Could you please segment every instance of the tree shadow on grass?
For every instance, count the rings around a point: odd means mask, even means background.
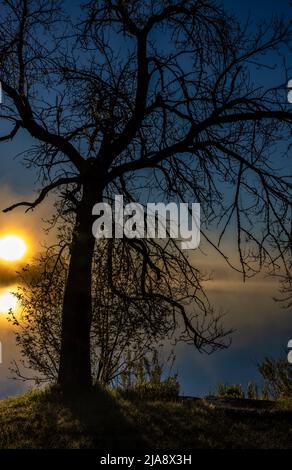
[[[141,449],[147,446],[141,434],[133,422],[123,414],[118,402],[113,395],[104,390],[99,387],[95,386],[92,390],[84,392],[78,391],[63,393],[57,387],[51,389],[49,393],[45,392],[41,399],[37,402],[36,410],[38,414],[42,413],[44,417],[42,433],[43,437],[39,436],[39,446],[43,448],[76,448],[109,449],[136,448]]]

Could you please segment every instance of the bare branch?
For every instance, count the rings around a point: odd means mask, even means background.
[[[33,202],[21,202],[14,204],[11,206],[3,210],[4,213],[6,213],[13,210],[18,207],[25,206],[29,208],[25,211],[27,212],[33,209],[42,202],[49,193],[51,191],[63,185],[67,185],[73,183],[77,183],[80,179],[76,177],[71,177],[73,178],[61,178],[55,181],[43,188],[36,200]]]

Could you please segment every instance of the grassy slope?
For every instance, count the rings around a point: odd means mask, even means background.
[[[87,395],[77,396],[65,401],[58,390],[54,389],[43,392],[33,392],[0,401],[0,448],[111,448],[115,449],[128,448],[154,448],[158,449],[173,448],[292,448],[292,407],[284,404],[267,407],[250,407],[239,403],[235,406],[210,405],[204,400],[187,400],[175,402],[161,402],[130,400],[123,399],[115,395],[96,390]]]

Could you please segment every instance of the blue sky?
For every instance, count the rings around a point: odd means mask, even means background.
[[[0,179],[0,186],[5,184],[13,187],[18,192],[22,193],[31,192],[32,185],[35,183],[35,176],[32,171],[24,168],[19,159],[12,159],[18,154],[22,152],[31,142],[31,138],[24,132],[19,134],[13,143],[0,143],[1,164]],[[280,0],[276,1],[270,0],[224,0],[224,5],[234,11],[236,15],[245,20],[249,14],[252,21],[256,22],[259,20],[270,18],[272,14],[284,15],[287,19],[291,18],[291,5],[289,0]],[[72,3],[77,10],[79,1],[73,1],[65,0],[65,4],[70,6],[72,12]],[[268,80],[265,75],[262,80]]]
[[[21,132],[17,137],[12,144],[9,142],[0,144],[1,165],[0,178],[0,186],[4,185],[9,185],[17,192],[22,193],[31,192],[32,185],[35,183],[35,176],[31,170],[27,170],[20,162],[20,158],[13,158],[24,150],[31,142],[31,138],[25,132]],[[224,4],[233,11],[241,18],[245,21],[249,13],[252,21],[256,22],[265,18],[270,18],[272,14],[284,15],[286,19],[291,18],[291,8],[289,0],[280,0],[276,1],[270,0],[265,1],[263,0],[224,0]],[[65,0],[65,4],[70,6],[72,12],[72,3],[77,10],[79,1],[73,1]],[[267,80],[266,74],[262,80]]]

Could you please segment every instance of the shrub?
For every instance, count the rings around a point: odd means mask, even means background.
[[[258,388],[257,384],[254,382],[249,382],[247,386],[247,398],[250,399],[259,399],[259,395]]]
[[[154,382],[150,381],[142,383],[137,383],[129,386],[123,389],[119,389],[119,394],[125,398],[135,399],[150,400],[175,400],[179,396],[180,386],[177,380],[177,376],[169,376],[168,378],[162,381],[158,382]]]
[[[269,397],[270,396],[275,399],[280,398],[292,398],[292,365],[288,363],[287,358],[282,358],[277,360],[269,358],[265,358],[262,363],[258,364],[258,368],[264,380],[264,385],[265,395]]]
[[[150,358],[146,356],[140,363],[135,365],[132,369],[130,367],[123,375],[121,385],[119,388],[119,393],[123,396],[129,398],[133,398],[155,400],[170,400],[175,399],[179,396],[180,386],[177,378],[177,374],[171,375],[170,374],[165,378],[163,378],[163,370],[165,369],[165,365],[160,362],[159,359],[158,351],[154,351],[152,357]],[[175,358],[176,357],[172,357],[172,364]]]
[[[236,384],[230,385],[222,383],[218,385],[217,395],[220,397],[225,398],[234,398],[243,399],[245,398],[245,394],[242,388],[241,384]]]

